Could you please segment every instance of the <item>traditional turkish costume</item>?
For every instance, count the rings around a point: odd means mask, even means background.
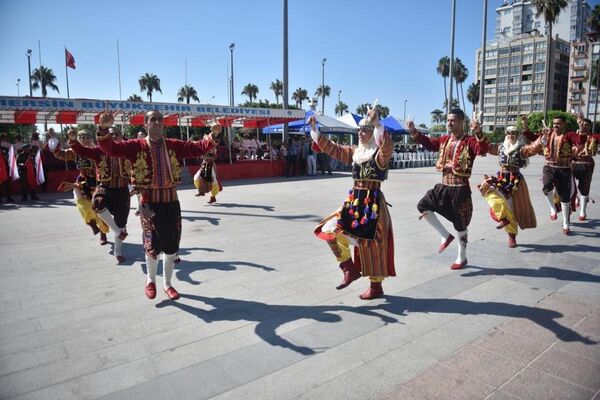
[[[441,215],[453,224],[458,236],[458,255],[456,261],[451,265],[451,269],[460,269],[465,267],[467,263],[466,250],[468,228],[472,215],[472,201],[469,181],[476,156],[487,153],[489,143],[486,138],[472,136],[465,133],[458,137],[451,135],[444,135],[438,138],[430,138],[418,132],[411,137],[429,151],[439,152],[439,157],[436,163],[436,169],[442,173],[442,182],[431,188],[418,203],[417,208],[421,214],[420,218],[425,220],[432,225],[440,235],[441,241],[439,252],[443,252],[454,239],[454,238],[439,221],[434,213]]]
[[[596,134],[583,134],[579,133],[577,139],[577,152],[574,156],[572,163],[573,176],[578,183],[577,188],[579,192],[579,202],[580,207],[579,221],[586,221],[587,206],[589,203],[589,194],[595,163],[593,157],[598,154],[600,139],[600,135]]]
[[[202,163],[199,169],[194,176],[193,180],[195,186],[198,190],[197,196],[203,196],[207,193],[211,194],[208,204],[216,202],[216,195],[222,190],[222,186],[217,176],[215,159],[216,155],[216,148],[202,157]]]
[[[326,241],[337,259],[344,274],[344,280],[337,288],[342,289],[361,276],[369,277],[371,284],[369,289],[360,296],[364,300],[383,296],[381,283],[385,277],[395,276],[393,233],[392,224],[384,194],[381,190],[381,184],[386,178],[393,147],[391,138],[380,124],[375,130],[373,140],[379,141],[378,148],[369,159],[361,163],[353,161],[355,148],[334,143],[324,136],[311,132],[319,149],[324,153],[346,164],[352,163],[353,178],[354,182],[341,206],[333,213],[321,221],[315,229],[316,236]],[[354,262],[350,250],[349,244],[354,245]]]

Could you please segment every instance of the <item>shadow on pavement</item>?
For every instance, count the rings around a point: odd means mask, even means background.
[[[178,280],[187,282],[196,285],[202,283],[191,278],[191,274],[196,271],[205,270],[233,271],[238,269],[238,267],[249,267],[261,269],[268,272],[276,271],[276,269],[266,266],[254,263],[241,261],[186,261],[183,258],[180,263],[176,265],[176,270],[175,274]]]
[[[518,276],[540,278],[551,278],[559,280],[586,282],[593,282],[600,283],[600,276],[588,273],[551,267],[543,266],[537,269],[527,268],[490,268],[469,266],[465,268],[466,273],[462,274],[463,277],[469,277],[486,275],[505,276],[503,275]]]

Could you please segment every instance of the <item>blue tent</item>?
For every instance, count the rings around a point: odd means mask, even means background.
[[[379,123],[383,124],[387,131],[392,135],[405,135],[410,133],[406,130],[404,121],[397,120],[394,116],[388,116],[388,117],[381,119]]]

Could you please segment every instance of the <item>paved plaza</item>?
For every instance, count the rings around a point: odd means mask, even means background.
[[[363,277],[341,292],[335,289],[342,275],[327,245],[311,233],[317,222],[340,205],[352,183],[349,172],[306,178],[227,181],[215,205],[207,205],[190,184],[180,186],[183,226],[180,256],[183,261],[176,266],[174,285],[183,296],[177,301],[169,301],[161,290],[153,301],[144,296],[144,262],[140,224],[131,211],[124,251],[127,261],[117,266],[109,245],[103,247],[82,222],[70,194],[45,194],[41,202],[0,206],[0,398],[5,399],[305,399],[495,399],[600,399],[600,171],[596,168],[591,195],[598,203],[589,205],[587,222],[581,224],[574,215],[571,236],[562,235],[561,217],[552,223],[541,190],[542,157],[536,157],[524,172],[537,213],[538,228],[519,232],[517,249],[508,249],[506,232],[496,230],[485,202],[475,188],[484,173],[496,173],[496,157],[477,158],[472,180],[474,212],[469,231],[468,268],[457,272],[449,269],[456,256],[456,245],[438,255],[438,235],[426,222],[418,220],[417,200],[442,177],[431,167],[392,170],[383,187],[393,220],[397,277],[384,281],[385,298],[367,301],[357,298],[369,284]]]

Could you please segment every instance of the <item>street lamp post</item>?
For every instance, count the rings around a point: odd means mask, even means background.
[[[20,78],[18,78],[17,81],[16,85],[17,87],[17,92],[19,98],[20,96]]]
[[[230,86],[230,106],[234,107],[234,67],[233,63],[234,61],[233,56],[233,52],[235,45],[235,43],[231,43],[229,46],[231,61],[231,65]]]
[[[31,72],[31,60],[32,50],[30,49],[27,50],[28,66],[28,76],[30,97],[34,97],[32,95],[32,91]]]
[[[324,105],[325,93],[324,74],[324,70],[325,64],[327,60],[328,59],[324,58],[322,60],[322,84],[321,88],[322,94],[322,114],[324,114]]]
[[[340,116],[342,116],[341,101],[341,92],[343,91],[339,90],[338,93],[338,106],[340,109],[339,108],[340,114]]]
[[[405,99],[404,102],[404,112],[403,119],[406,123],[406,109],[407,99]]]

